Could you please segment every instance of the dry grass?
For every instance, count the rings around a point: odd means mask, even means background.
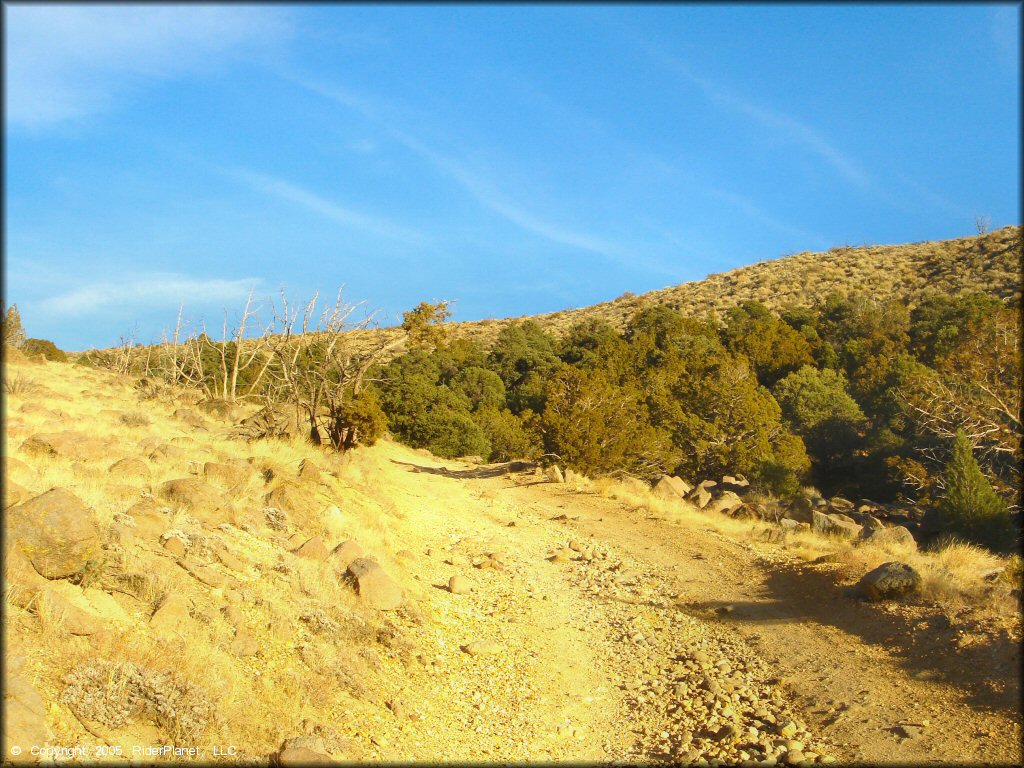
[[[884,562],[896,560],[905,562],[920,573],[922,580],[922,598],[936,604],[944,610],[954,612],[969,605],[988,615],[1004,617],[1018,615],[1020,606],[1006,597],[1006,588],[1021,587],[1022,567],[1020,556],[1003,557],[976,546],[949,538],[932,550],[919,550],[906,544],[853,541],[822,535],[812,531],[798,531],[786,534],[778,546],[794,558],[808,562],[827,556],[855,579]],[[759,543],[764,542],[769,531],[780,532],[773,524],[758,519],[733,518],[723,514],[703,511],[686,501],[678,501],[657,496],[641,481],[600,478],[593,481],[581,480],[581,488],[621,502],[633,510],[679,524],[696,521],[732,538]],[[1004,589],[994,589],[994,583],[1000,583]]]

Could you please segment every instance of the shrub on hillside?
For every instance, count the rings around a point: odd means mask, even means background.
[[[21,347],[24,352],[29,355],[37,355],[42,357],[47,360],[59,362],[67,362],[68,360],[66,353],[60,349],[51,341],[44,339],[29,338],[25,340]]]
[[[947,465],[945,480],[945,494],[937,506],[945,521],[952,531],[994,550],[1012,549],[1015,545],[1013,531],[1007,505],[996,493],[982,472],[975,458],[969,441],[962,430],[958,430],[953,442],[952,455]]]
[[[499,409],[492,407],[486,407],[474,412],[473,419],[480,427],[491,446],[489,461],[509,461],[515,459],[534,459],[542,452],[540,435],[534,423],[535,419],[532,411],[524,411],[522,419],[507,409]]]

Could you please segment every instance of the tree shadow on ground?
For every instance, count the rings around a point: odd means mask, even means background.
[[[534,462],[514,461],[471,469],[461,470],[451,470],[444,467],[431,467],[393,460],[393,463],[403,466],[409,467],[411,471],[418,473],[424,473],[459,479],[479,479],[492,478],[511,474],[531,472],[538,466]]]
[[[985,633],[984,639],[957,647],[958,626],[937,606],[917,605],[909,612],[883,613],[878,606],[860,598],[855,588],[836,585],[835,574],[825,569],[795,565],[769,571],[763,585],[769,593],[766,600],[748,601],[711,601],[686,603],[686,609],[730,623],[772,624],[794,622],[811,622],[834,627],[891,653],[912,677],[946,682],[960,689],[972,706],[999,710],[1016,717],[1020,713],[1021,649],[1007,632]]]

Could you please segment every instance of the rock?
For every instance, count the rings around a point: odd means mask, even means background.
[[[179,460],[185,460],[189,458],[189,452],[179,446],[169,443],[161,442],[148,454],[148,458],[152,461]]]
[[[680,478],[675,476],[663,475],[654,486],[653,491],[656,495],[672,499],[684,499],[686,495],[692,491],[692,487]]]
[[[160,630],[173,632],[191,623],[191,602],[181,594],[171,593],[164,599],[159,608],[155,611],[150,619],[150,626]]]
[[[228,505],[228,499],[206,482],[193,477],[169,480],[160,486],[157,493],[159,497],[177,505],[188,508],[197,519],[215,525],[227,521],[226,509]]]
[[[733,485],[743,487],[749,487],[749,481],[742,475],[733,476],[725,475],[722,481],[724,485]]]
[[[864,514],[863,518],[859,523],[864,526],[865,530],[862,534],[862,536],[867,535],[869,531],[882,529],[886,527],[878,518],[870,514]]]
[[[56,488],[11,508],[6,515],[6,532],[26,556],[38,573],[49,579],[62,579],[81,573],[90,561],[99,557],[101,541],[99,529],[87,507],[74,495],[64,489]]]
[[[206,423],[201,415],[190,409],[178,408],[173,412],[172,416],[193,427],[205,429]]]
[[[19,504],[27,500],[33,496],[32,492],[26,488],[6,478],[4,485],[3,508],[5,509]]]
[[[320,537],[314,537],[309,539],[294,551],[296,556],[320,562],[324,561],[329,557],[331,553],[326,547]]]
[[[708,511],[726,514],[731,514],[743,506],[743,502],[737,494],[731,491],[726,491],[709,503],[705,508]]]
[[[787,532],[794,532],[800,529],[800,523],[793,519],[789,518],[782,518],[779,522],[780,527]]]
[[[364,557],[354,560],[348,567],[347,572],[355,580],[358,594],[367,605],[378,610],[395,610],[401,606],[403,598],[402,591],[399,585],[374,561]]]
[[[169,512],[173,511],[162,505],[152,498],[144,498],[132,505],[126,512],[134,522],[135,533],[142,539],[156,539],[161,537],[168,529],[170,522]]]
[[[861,534],[861,541],[879,544],[892,544],[906,547],[915,550],[917,549],[917,543],[910,531],[901,526],[894,526],[890,527],[872,528],[865,527]]]
[[[812,522],[812,515],[814,508],[811,500],[805,497],[799,497],[790,504],[790,517],[800,522]]]
[[[847,539],[856,539],[860,534],[863,527],[842,515],[822,513],[816,510],[812,511],[812,530],[825,535],[833,535]]]
[[[897,561],[884,563],[864,576],[858,584],[858,589],[865,598],[871,601],[877,601],[895,598],[915,594],[921,589],[921,577],[911,566]]]
[[[352,563],[365,555],[363,548],[354,540],[348,540],[335,547],[330,556],[331,561],[338,567],[343,570],[347,570]]]
[[[706,489],[703,483],[694,489],[689,496],[689,500],[695,504],[698,508],[703,509],[708,505],[712,498],[711,492]]]
[[[201,401],[196,407],[205,414],[221,420],[234,422],[243,415],[243,411],[237,404],[227,400],[219,399]]]
[[[565,481],[564,477],[560,469],[557,465],[551,465],[546,471],[546,477],[550,482],[559,483],[564,483]]]
[[[267,506],[283,509],[291,516],[300,520],[308,518],[311,512],[322,508],[322,504],[314,494],[306,488],[288,482],[279,485],[264,496]]]
[[[564,550],[564,549],[556,552],[547,558],[549,562],[558,563],[564,563],[569,562],[573,554],[571,550]]]
[[[231,646],[231,651],[235,656],[243,657],[254,656],[260,649],[260,644],[255,640],[251,636],[244,628],[237,628],[235,636]]]
[[[162,545],[164,549],[174,557],[180,557],[184,555],[187,549],[186,543],[178,536],[167,536],[166,538],[162,538]]]
[[[473,641],[461,647],[465,653],[473,656],[488,655],[492,655],[500,652],[501,647],[496,641],[487,639]]]
[[[321,471],[315,464],[307,458],[303,458],[299,465],[298,472],[299,479],[306,482],[317,483],[321,481]]]
[[[12,473],[29,475],[33,477],[37,475],[35,469],[21,460],[11,456],[4,456],[3,461],[5,474],[8,478]],[[10,423],[8,420],[8,427]]]
[[[450,593],[455,594],[469,594],[472,590],[472,582],[466,577],[459,575],[454,575],[449,579],[448,588]]]
[[[6,665],[3,690],[3,744],[8,745],[47,745],[51,740],[51,734],[46,725],[47,715],[46,706],[39,693],[22,674],[26,661],[23,655],[11,653],[10,646],[6,650]]]
[[[731,742],[737,740],[739,733],[739,729],[734,725],[730,723],[727,723],[720,728],[715,734],[716,741],[725,742]]]
[[[248,465],[232,464],[213,462],[205,462],[202,469],[203,475],[206,480],[222,488],[227,489],[244,484],[252,477],[252,469]]]
[[[336,763],[329,755],[304,747],[298,747],[282,748],[279,752],[272,756],[270,762],[273,767],[285,768],[289,766],[328,765]]]
[[[108,471],[111,475],[126,477],[138,477],[148,479],[150,476],[150,469],[148,464],[142,459],[135,457],[127,457],[115,462],[109,466]]]
[[[303,748],[312,750],[316,752],[326,753],[326,746],[323,738],[315,735],[305,735],[286,739],[282,745],[282,749],[292,749]]]
[[[108,442],[80,432],[70,431],[56,433],[38,434],[30,437],[22,443],[21,448],[25,453],[51,456],[80,461],[94,461],[103,459],[109,451]]]
[[[838,513],[848,513],[855,510],[855,506],[853,502],[841,497],[832,497],[828,502],[828,506],[831,511]]]
[[[188,558],[180,558],[176,562],[196,579],[206,585],[215,588],[223,588],[231,583],[227,576],[212,568],[197,562]]]
[[[791,738],[795,736],[798,729],[796,723],[791,720],[786,720],[777,726],[776,730],[779,735],[784,738]]]

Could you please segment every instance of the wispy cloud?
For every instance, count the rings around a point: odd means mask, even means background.
[[[11,126],[39,128],[74,120],[109,109],[119,96],[149,81],[167,79],[205,70],[228,57],[284,38],[288,33],[287,15],[278,8],[230,6],[119,6],[16,4],[6,6],[6,116]]]
[[[666,68],[696,87],[711,101],[723,107],[739,113],[826,161],[841,176],[852,184],[864,190],[872,188],[873,184],[867,173],[852,159],[838,149],[814,128],[786,113],[758,104],[695,72],[682,61],[648,40],[636,35],[629,35],[633,42]]]
[[[400,127],[396,118],[383,116],[400,111],[395,105],[385,105],[347,89],[320,81],[289,70],[277,69],[278,74],[302,87],[319,94],[357,113],[380,128],[397,142],[426,161],[444,177],[454,182],[467,192],[482,206],[523,230],[554,243],[597,254],[613,260],[643,265],[645,261],[603,238],[564,225],[537,214],[505,193],[466,163],[429,146],[425,141]],[[646,264],[649,268],[665,272],[663,266]]]
[[[400,143],[427,161],[446,177],[454,181],[473,196],[482,206],[523,229],[556,243],[614,258],[621,257],[621,252],[615,245],[602,239],[547,220],[525,209],[502,193],[482,176],[463,163],[426,146],[422,141],[400,130],[391,129],[390,134]]]
[[[259,192],[285,200],[346,226],[405,243],[423,243],[426,239],[424,235],[385,219],[361,213],[315,193],[299,185],[276,177],[246,169],[231,169],[224,172]]]
[[[139,273],[117,281],[99,281],[86,284],[69,291],[42,300],[39,305],[47,313],[65,316],[76,316],[88,314],[114,306],[121,308],[134,308],[158,305],[176,306],[184,300],[194,304],[213,302],[233,302],[244,298],[253,287],[259,285],[261,279],[248,277],[239,279],[198,278],[176,273]]]

